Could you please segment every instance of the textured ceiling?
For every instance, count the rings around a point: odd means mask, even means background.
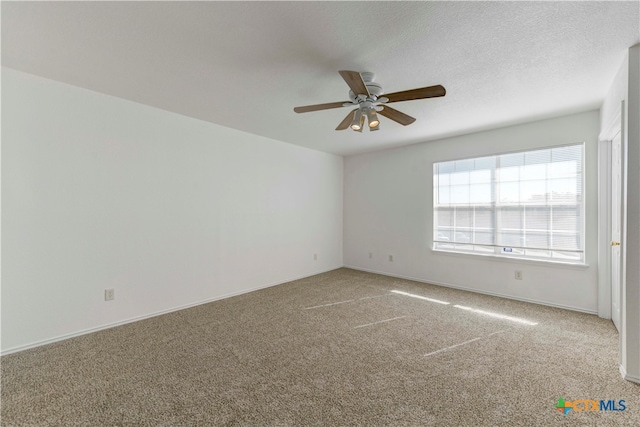
[[[341,155],[366,152],[599,107],[628,47],[640,41],[640,2],[626,2],[2,2],[2,65],[266,137]],[[397,103],[392,106],[418,119],[407,128],[382,117],[379,132],[334,131],[349,109],[345,108],[301,114],[293,113],[294,106],[347,100],[348,88],[337,72],[342,69],[375,72],[386,93],[438,84],[448,89],[446,97]]]

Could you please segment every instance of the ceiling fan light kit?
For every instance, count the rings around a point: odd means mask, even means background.
[[[370,107],[365,110],[365,113],[367,117],[369,127],[371,128],[378,127],[379,123],[375,109],[374,109]]]
[[[293,108],[296,113],[301,113],[343,107],[355,107],[338,126],[335,130],[344,130],[350,127],[353,131],[362,132],[366,118],[370,131],[379,130],[379,119],[377,113],[405,126],[413,123],[416,119],[386,105],[388,103],[438,97],[443,97],[446,93],[445,87],[439,85],[387,94],[383,96],[384,92],[382,86],[374,81],[375,77],[374,73],[341,70],[339,72],[349,87],[349,101],[313,105]]]
[[[364,124],[364,116],[362,110],[363,109],[358,109],[355,113],[355,115],[351,125],[352,130],[356,131],[361,132]]]

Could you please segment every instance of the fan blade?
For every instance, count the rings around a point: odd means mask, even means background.
[[[360,73],[355,71],[351,71],[341,70],[339,73],[356,96],[360,94],[366,94],[368,98],[370,96],[369,92],[364,82]]]
[[[445,96],[446,92],[445,88],[440,85],[427,87],[393,93],[389,94],[384,94],[383,96],[389,99],[388,103],[392,102],[396,102],[414,100],[427,98],[440,97]]]
[[[358,109],[356,108],[351,111],[343,120],[338,126],[335,130],[343,130],[347,129],[354,119],[355,113]]]
[[[390,107],[384,104],[384,108],[377,113],[399,123],[404,126],[414,123],[416,119],[412,117]]]
[[[323,104],[311,105],[307,106],[295,107],[294,110],[297,113],[302,113],[329,109],[343,107],[346,101],[342,101],[340,102],[336,102]]]

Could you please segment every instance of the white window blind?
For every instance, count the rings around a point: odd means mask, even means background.
[[[583,143],[539,150],[444,162],[434,164],[434,250],[473,253],[563,262],[584,263],[583,147]]]

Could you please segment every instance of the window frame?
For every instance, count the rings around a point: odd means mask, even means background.
[[[586,143],[578,142],[494,153],[471,157],[434,161],[432,165],[433,194],[432,201],[432,228],[431,249],[435,252],[456,255],[491,257],[499,259],[541,263],[560,264],[578,266],[587,266],[586,235]],[[524,204],[520,201],[512,204],[505,204],[500,202],[498,197],[493,197],[498,190],[496,172],[500,167],[498,161],[495,168],[491,170],[491,193],[494,201],[487,203],[480,203],[454,206],[450,203],[445,209],[452,207],[454,213],[456,208],[465,208],[470,210],[474,219],[469,228],[473,235],[468,245],[471,249],[464,250],[464,243],[451,241],[452,248],[438,247],[438,243],[447,243],[437,240],[438,233],[438,209],[442,208],[438,203],[439,179],[438,166],[444,163],[460,161],[473,161],[513,154],[527,153],[573,146],[581,146],[581,168],[580,175],[575,175],[580,181],[580,199],[576,203],[540,204]],[[526,208],[551,209],[565,207],[578,207],[579,234],[580,250],[561,250],[557,249],[509,246],[498,246],[497,238],[500,210],[511,205],[523,210],[523,217]],[[475,221],[476,213],[480,209],[488,209],[492,217],[490,230],[493,234],[493,243],[489,244],[474,243],[477,230]],[[581,259],[564,258],[557,256],[558,252],[573,253],[581,253]],[[527,254],[527,250],[531,252],[536,250],[549,252],[550,256],[539,256]],[[504,248],[522,249],[522,254],[511,252],[506,252]],[[542,232],[548,234],[553,233],[553,225],[551,224]],[[451,226],[451,233],[456,233],[457,227],[454,222]],[[547,217],[549,222],[553,221],[552,213]],[[477,251],[484,246],[487,251]],[[527,229],[523,227],[522,234],[526,233]],[[456,218],[456,214],[451,215]],[[548,176],[545,181],[549,180]]]

